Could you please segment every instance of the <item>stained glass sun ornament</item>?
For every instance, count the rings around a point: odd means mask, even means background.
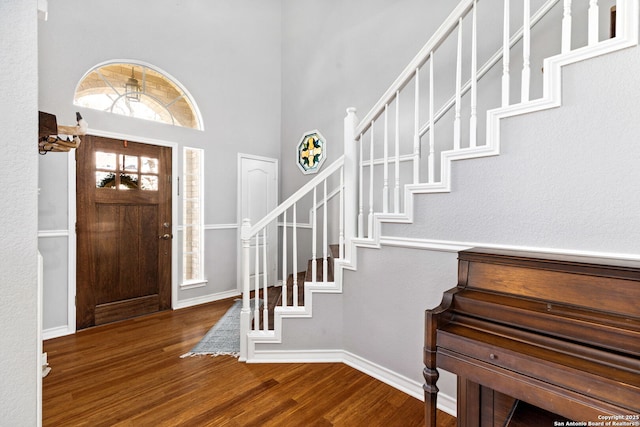
[[[312,130],[304,133],[297,147],[297,165],[304,174],[310,174],[315,173],[320,169],[326,158],[326,140],[318,130]]]

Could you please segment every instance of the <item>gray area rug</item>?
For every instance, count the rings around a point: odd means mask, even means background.
[[[238,358],[240,351],[240,317],[242,305],[242,300],[236,300],[232,306],[223,316],[207,333],[197,345],[192,348],[189,352],[182,355],[181,358],[202,355],[209,355],[213,356],[224,355],[230,355]],[[255,299],[251,299],[250,304],[252,318],[255,305]],[[259,304],[262,305],[262,299]]]

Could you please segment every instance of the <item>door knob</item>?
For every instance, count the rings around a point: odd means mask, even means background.
[[[160,236],[159,235],[159,239],[166,240],[172,239],[173,236],[170,234],[165,234]]]

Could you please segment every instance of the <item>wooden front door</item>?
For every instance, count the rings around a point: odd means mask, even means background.
[[[76,327],[80,329],[171,308],[171,171],[171,148],[86,135],[77,151],[77,254]]]

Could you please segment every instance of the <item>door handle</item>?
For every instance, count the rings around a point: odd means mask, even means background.
[[[168,240],[173,238],[173,235],[171,234],[166,234],[158,236],[158,238],[164,240]]]

